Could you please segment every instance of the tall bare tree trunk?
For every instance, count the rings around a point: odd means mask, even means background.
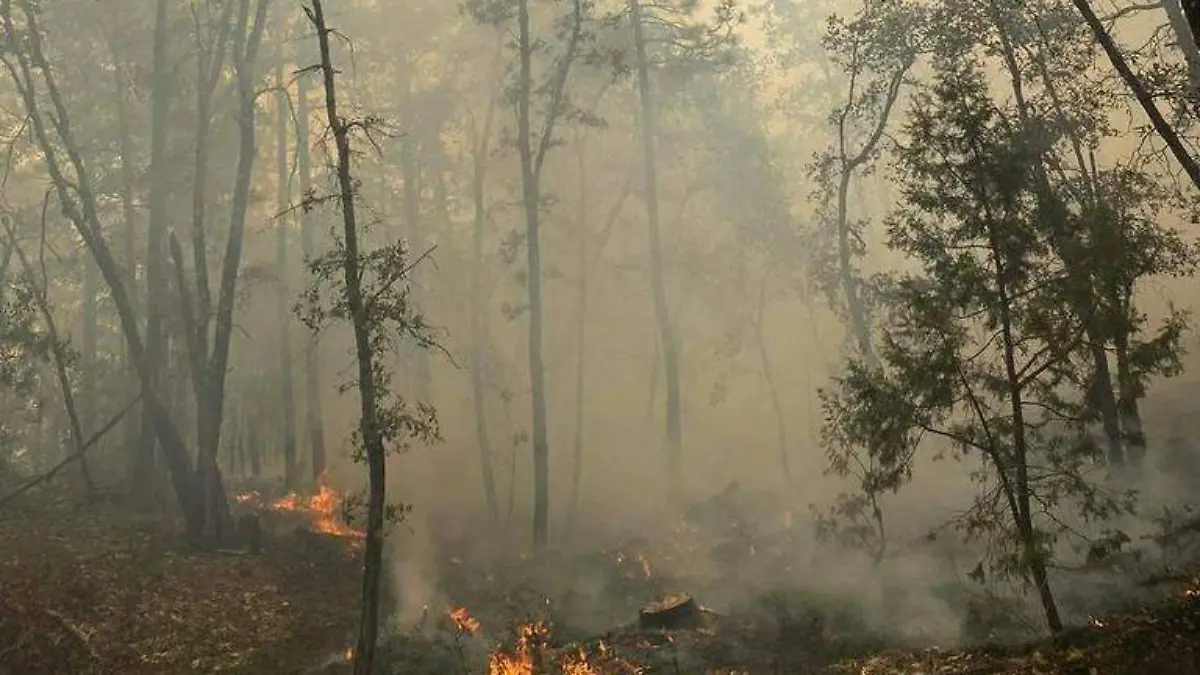
[[[158,0],[156,7],[152,82],[151,87],[151,130],[149,216],[146,256],[146,321],[145,358],[152,386],[158,389],[161,384],[165,359],[166,335],[162,315],[165,310],[167,287],[167,257],[166,234],[168,170],[166,164],[167,127],[169,111],[170,78],[167,48],[170,21],[168,0]],[[134,480],[153,482],[153,462],[157,441],[152,412],[143,408],[140,452],[143,458],[138,465],[139,471]]]
[[[768,276],[765,274],[761,284],[754,324],[755,338],[758,348],[760,360],[776,419],[777,447],[779,455],[781,475],[787,488],[791,486],[791,479],[786,420],[775,377],[774,370],[766,342],[764,325]]]
[[[315,335],[310,335],[304,349],[306,430],[310,447],[312,476],[314,482],[320,482],[326,469],[326,453],[320,391],[319,343]],[[309,87],[306,72],[297,76],[297,103],[296,107],[297,125],[297,168],[299,175],[299,189],[303,199],[307,199],[312,188],[311,183],[309,113],[308,99]],[[315,226],[309,205],[302,203],[300,211],[301,249],[306,262],[313,259],[315,252]]]
[[[278,183],[276,226],[277,230],[276,261],[278,281],[277,317],[280,345],[279,355],[281,419],[286,489],[291,490],[298,486],[298,468],[296,447],[294,382],[290,322],[290,276],[288,252],[291,216],[288,212],[290,197],[288,167],[288,106],[284,67],[283,41],[286,34],[285,16],[282,3],[277,1],[275,5],[275,63],[277,126],[277,175]]]
[[[121,196],[124,236],[123,265],[125,269],[125,283],[130,295],[129,301],[136,307],[140,301],[136,291],[138,282],[137,237],[137,222],[135,208],[135,174],[127,95],[129,88],[125,78],[125,71],[121,57],[114,50],[114,90],[117,96],[116,103],[120,154]],[[139,441],[140,426],[139,421],[144,411],[137,415],[127,415],[123,422],[126,447],[129,451],[129,475],[136,505],[143,508],[148,507],[151,501],[149,497],[149,475],[153,469],[154,454],[145,452]],[[133,399],[139,387],[136,366],[127,343],[122,342],[123,359],[126,375],[127,398]]]
[[[586,382],[587,324],[589,232],[588,223],[588,178],[586,168],[586,145],[580,136],[577,157],[578,199],[577,266],[578,279],[576,309],[575,411],[571,487],[568,507],[567,524],[568,531],[574,531],[578,516],[582,486],[586,415],[585,410]]]
[[[320,0],[313,0],[310,16],[318,34],[325,95],[327,120],[336,145],[339,194],[343,218],[345,299],[353,325],[360,404],[360,431],[367,459],[369,479],[368,513],[360,631],[354,665],[354,675],[374,675],[374,671],[379,625],[379,608],[383,577],[382,562],[386,475],[385,451],[378,417],[375,364],[366,305],[362,294],[360,261],[348,123],[338,115],[334,67],[331,60],[329,34]]]
[[[490,520],[495,523],[499,517],[499,507],[496,487],[491,439],[489,433],[484,377],[486,362],[487,335],[485,329],[485,315],[487,308],[483,285],[484,262],[483,247],[486,218],[486,173],[496,101],[496,96],[490,96],[482,129],[474,139],[473,174],[472,178],[473,220],[470,323],[471,339],[471,382],[477,441],[479,445],[482,484],[486,509]]]
[[[526,218],[527,286],[529,309],[528,355],[531,382],[533,466],[534,472],[534,499],[532,533],[534,549],[543,549],[548,542],[549,512],[549,453],[543,336],[544,311],[542,296],[542,271],[540,237],[540,187],[531,134],[531,112],[533,93],[532,57],[535,46],[531,32],[528,0],[518,0],[518,42],[520,66],[518,93],[518,148],[520,156],[523,205]]]
[[[673,507],[678,507],[683,497],[682,464],[682,408],[678,348],[666,293],[660,222],[655,144],[656,139],[655,109],[652,95],[640,4],[639,0],[628,0],[635,44],[645,179],[645,192],[649,237],[651,282],[655,313],[661,343],[666,393],[666,465],[669,501]]]
[[[13,44],[20,43],[25,49],[9,51],[0,59],[21,95],[32,132],[62,210],[92,254],[111,293],[129,350],[137,369],[146,411],[152,423],[190,532],[196,531],[202,519],[191,463],[184,442],[172,420],[164,399],[156,389],[135,312],[126,289],[126,281],[103,233],[95,191],[71,124],[70,115],[42,45],[42,35],[35,10],[29,5],[20,5],[26,26],[18,33],[11,0],[0,0],[0,12],[5,38]],[[44,113],[36,90],[39,80],[45,87],[52,113]],[[59,147],[66,156],[66,165],[59,158]]]
[[[423,174],[422,157],[422,139],[414,132],[409,132],[401,140],[401,168],[403,184],[403,209],[406,226],[406,235],[410,251],[419,256],[419,249],[424,246],[421,207],[421,187]],[[419,401],[429,401],[431,393],[431,377],[429,356],[427,350],[414,345],[407,359],[411,365],[411,373],[409,377],[410,391],[413,398]],[[413,60],[406,57],[400,67],[402,105],[406,119],[415,120],[412,81]],[[414,268],[410,282],[413,302],[419,309],[426,294],[422,284],[421,274],[418,268]]]

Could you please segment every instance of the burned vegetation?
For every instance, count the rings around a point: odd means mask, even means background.
[[[191,3],[0,0],[0,164],[0,675],[240,673],[462,675],[1200,673],[1200,453],[1194,330],[1200,168],[1195,159],[1200,103],[1200,14],[1177,0],[1111,9],[1087,0],[563,0],[360,0],[195,0]]]

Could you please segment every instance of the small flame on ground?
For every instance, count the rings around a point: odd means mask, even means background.
[[[459,607],[451,607],[447,609],[447,614],[455,624],[459,631],[466,634],[472,635],[478,632],[481,625],[480,621],[471,615],[464,605]]]
[[[366,536],[363,531],[344,524],[340,518],[341,498],[337,492],[326,484],[325,475],[318,478],[318,488],[315,494],[306,498],[293,491],[269,505],[272,510],[302,513],[308,517],[314,530],[329,535],[362,539]],[[256,491],[235,495],[235,500],[241,503],[252,503],[260,497]]]
[[[523,625],[519,627],[517,644],[513,651],[498,650],[489,656],[488,675],[534,675],[534,656],[535,650],[540,650],[542,642],[549,632],[548,628],[542,621]]]

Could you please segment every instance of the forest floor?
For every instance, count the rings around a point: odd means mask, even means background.
[[[237,675],[339,672],[357,620],[360,546],[355,538],[277,534],[269,538],[260,556],[194,552],[183,543],[176,526],[154,517],[136,516],[120,503],[79,505],[46,490],[0,507],[0,675],[67,675],[233,673]],[[457,561],[446,561],[448,595],[471,605],[434,609],[420,628],[390,634],[382,650],[390,673],[412,675],[481,672],[491,660],[491,675],[525,675],[533,662],[552,663],[569,675],[653,673],[899,675],[982,675],[986,673],[1117,675],[1200,673],[1200,592],[1185,589],[1163,603],[1100,620],[1057,638],[1017,646],[940,651],[889,648],[887,639],[842,630],[838,623],[797,607],[761,611],[762,599],[748,598],[747,605],[761,605],[757,613],[708,614],[701,624],[668,633],[637,629],[635,608],[625,623],[600,632],[553,619],[540,628],[532,617],[539,612],[521,597],[522,581],[540,573],[528,560],[480,576]],[[661,583],[639,574],[646,561],[621,555],[608,557],[633,609]]]

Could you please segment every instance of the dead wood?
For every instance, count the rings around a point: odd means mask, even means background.
[[[645,606],[639,612],[639,630],[662,630],[695,629],[702,626],[703,620],[701,610],[693,598],[687,592],[667,596]]]
[[[79,449],[61,461],[47,472],[30,480],[12,492],[0,499],[0,507],[4,506],[31,489],[47,482],[70,463],[79,459],[110,431],[117,426],[126,415],[141,398],[140,393],[120,411],[103,427],[80,445]]]

